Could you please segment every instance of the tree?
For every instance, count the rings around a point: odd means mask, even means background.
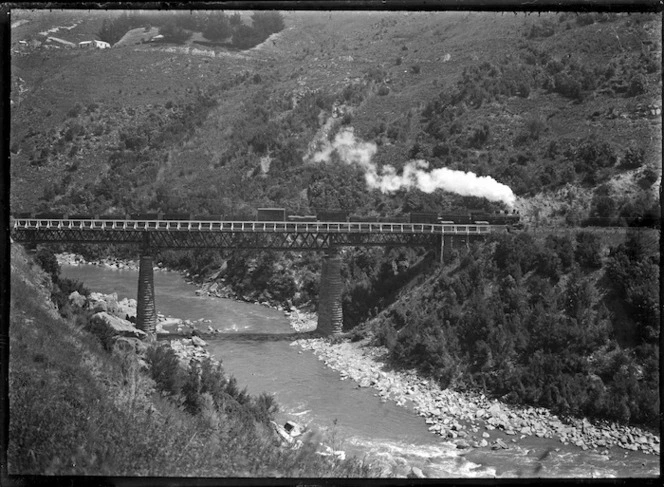
[[[235,13],[229,17],[229,21],[230,25],[234,28],[236,28],[243,24],[241,16],[239,13]]]
[[[265,38],[261,38],[261,35],[255,31],[252,27],[243,24],[238,26],[233,36],[233,45],[241,49],[248,49],[260,43]]]
[[[627,93],[629,97],[635,96],[643,94],[647,91],[647,78],[641,73],[637,73],[632,76],[630,81]]]
[[[46,248],[42,247],[37,252],[35,255],[35,260],[40,267],[51,276],[52,281],[56,283],[58,282],[60,271],[60,267],[56,257],[53,252]]]
[[[584,231],[578,233],[576,237],[577,245],[575,255],[578,264],[583,267],[594,268],[601,268],[601,257],[600,253],[601,249],[599,237],[592,233]]]
[[[273,11],[262,12],[258,11],[252,15],[252,25],[255,31],[266,38],[270,35],[284,29],[284,24],[283,17],[279,12]]]
[[[159,33],[164,36],[164,39],[169,42],[178,43],[178,44],[183,43],[191,37],[191,32],[189,32],[176,25],[175,21],[170,21],[159,29]]]
[[[228,17],[223,13],[220,15],[216,15],[209,18],[204,30],[203,31],[203,36],[207,39],[214,41],[221,41],[226,39],[232,35],[232,29]]]

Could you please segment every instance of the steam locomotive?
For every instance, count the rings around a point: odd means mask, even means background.
[[[285,208],[258,208],[254,215],[197,215],[189,213],[142,213],[97,215],[83,214],[66,214],[54,212],[30,213],[18,213],[12,216],[16,219],[33,219],[54,220],[58,219],[81,220],[130,220],[153,221],[163,220],[200,221],[256,221],[297,222],[365,222],[400,223],[449,224],[481,224],[515,226],[519,225],[520,215],[516,212],[502,212],[488,213],[484,211],[472,210],[454,213],[418,212],[396,215],[374,216],[364,216],[356,215],[340,209],[322,209],[311,215],[301,215],[289,214]]]

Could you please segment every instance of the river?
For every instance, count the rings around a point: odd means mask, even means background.
[[[223,299],[195,295],[195,289],[176,272],[155,271],[155,300],[159,314],[192,320],[211,320],[210,325],[227,333],[238,333],[238,337],[206,338],[209,352],[222,363],[227,374],[235,376],[239,384],[254,395],[264,391],[274,395],[281,409],[277,416],[279,423],[291,420],[313,429],[326,430],[328,435],[334,437],[334,448],[359,457],[367,455],[385,464],[401,466],[399,472],[408,471],[408,466],[418,466],[429,476],[442,477],[643,477],[660,476],[660,457],[611,447],[609,455],[601,455],[550,439],[528,437],[515,444],[510,437],[492,432],[492,437],[500,437],[511,446],[509,450],[492,450],[487,447],[464,451],[456,449],[455,445],[428,431],[428,425],[410,408],[396,405],[393,401],[382,402],[374,389],[357,387],[351,380],[339,380],[339,373],[327,367],[310,352],[291,345],[293,329],[282,312],[263,306]],[[106,293],[117,293],[118,298],[136,298],[138,272],[133,270],[119,270],[93,265],[70,266],[62,264],[62,276],[79,280],[90,290]],[[254,333],[263,339],[251,338]]]

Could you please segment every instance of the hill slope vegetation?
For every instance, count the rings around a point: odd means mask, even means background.
[[[156,211],[248,217],[259,207],[286,207],[291,213],[310,214],[321,208],[340,208],[361,215],[399,214],[414,211],[450,212],[466,208],[507,209],[503,203],[451,193],[401,189],[387,193],[367,188],[362,167],[348,163],[336,153],[317,158],[342,131],[352,132],[359,147],[375,147],[374,164],[399,171],[411,160],[426,160],[430,170],[446,167],[492,177],[512,188],[528,233],[505,236],[457,253],[452,266],[425,273],[429,258],[420,250],[348,249],[343,258],[345,328],[349,330],[374,317],[363,329],[389,348],[396,363],[415,367],[451,386],[482,388],[490,393],[567,412],[655,425],[656,416],[658,296],[653,294],[659,279],[657,248],[623,231],[600,237],[596,229],[580,233],[576,227],[591,217],[596,223],[618,225],[645,216],[658,221],[661,172],[661,16],[654,14],[582,14],[504,15],[492,13],[284,12],[284,29],[251,48],[196,43],[206,32],[190,28],[191,37],[181,43],[122,43],[111,49],[95,51],[16,47],[12,60],[11,211],[43,210],[93,214]],[[237,294],[289,304],[316,306],[319,257],[294,254],[208,252],[164,252],[159,258],[170,266],[214,278]],[[82,253],[131,252],[135,250],[78,248]],[[30,21],[15,30],[28,36]]]

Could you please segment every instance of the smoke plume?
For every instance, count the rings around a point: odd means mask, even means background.
[[[511,207],[514,203],[516,198],[509,186],[503,184],[488,176],[478,176],[474,173],[442,168],[429,170],[429,162],[422,160],[415,160],[407,162],[400,175],[392,165],[383,165],[380,169],[371,160],[377,151],[377,145],[356,139],[352,129],[345,129],[336,135],[333,142],[326,141],[324,146],[313,157],[314,162],[328,162],[333,154],[337,155],[340,160],[347,164],[353,164],[362,168],[365,172],[365,179],[369,189],[378,189],[384,193],[394,192],[401,189],[418,189],[427,193],[431,193],[439,189],[465,196],[483,197],[492,201],[501,201]]]

